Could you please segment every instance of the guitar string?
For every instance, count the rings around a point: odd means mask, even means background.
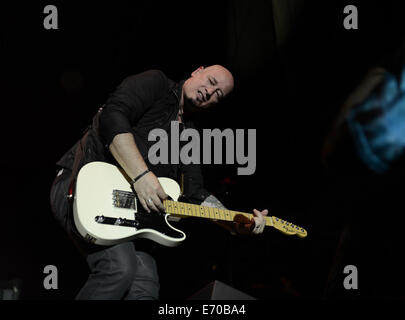
[[[199,216],[201,217],[201,213],[204,217],[204,214],[215,219],[220,218],[220,220],[234,221],[233,220],[237,214],[250,217],[252,214],[246,214],[242,212],[218,208],[216,213],[213,208],[209,207],[201,207],[201,210],[197,210],[200,214]],[[136,195],[132,192],[120,190],[114,190],[118,197],[121,195],[122,197],[118,200],[124,200],[125,204],[124,208],[132,208],[132,204],[135,204]],[[175,212],[178,213],[182,213],[183,215],[194,216],[190,212],[193,208],[200,207],[197,205],[178,202],[176,203],[182,203],[176,207],[175,201],[167,200],[167,203],[173,203],[176,211],[178,206],[184,212]],[[282,225],[289,226],[294,230],[298,230],[304,232],[304,229],[292,223],[275,217],[277,221],[280,220]],[[276,225],[271,217],[266,217],[266,225],[276,227]],[[224,219],[222,219],[220,214],[218,214],[218,210],[222,211]],[[229,214],[231,217],[230,219],[224,218]],[[133,201],[129,205],[128,201]],[[188,213],[187,211],[185,207],[188,207]],[[208,210],[208,212],[205,211]]]

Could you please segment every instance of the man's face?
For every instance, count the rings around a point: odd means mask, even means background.
[[[228,70],[223,67],[218,65],[214,65],[206,68],[200,67],[192,73],[190,78],[186,80],[183,86],[183,93],[185,104],[190,104],[195,108],[202,108],[204,109],[216,104],[225,97],[232,91],[234,83],[232,74]]]

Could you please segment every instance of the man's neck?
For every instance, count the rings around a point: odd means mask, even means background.
[[[181,112],[182,113],[183,113],[184,101],[183,89],[181,92],[179,104],[179,108]]]
[[[182,122],[182,117],[184,113],[184,100],[183,89],[181,92],[179,106],[178,121],[181,122]]]

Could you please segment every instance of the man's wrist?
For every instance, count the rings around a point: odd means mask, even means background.
[[[140,179],[148,173],[152,171],[149,169],[147,169],[145,170],[139,174],[132,180],[132,184],[134,184]]]

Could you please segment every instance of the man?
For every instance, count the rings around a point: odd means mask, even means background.
[[[194,71],[187,80],[176,83],[166,77],[161,71],[153,70],[126,78],[98,112],[83,138],[65,154],[57,164],[61,168],[51,190],[51,205],[56,218],[68,233],[86,258],[91,272],[87,282],[79,293],[76,299],[157,299],[159,288],[158,276],[155,261],[149,254],[136,250],[133,242],[127,242],[107,248],[85,243],[75,228],[70,205],[66,196],[74,186],[74,180],[80,167],[91,161],[104,161],[121,166],[130,178],[142,206],[149,212],[153,210],[164,210],[162,202],[167,196],[156,177],[163,176],[184,181],[183,195],[188,201],[208,206],[223,207],[221,203],[203,187],[203,180],[199,166],[195,164],[183,165],[162,164],[154,165],[148,162],[147,156],[151,143],[148,139],[149,132],[155,128],[161,128],[169,132],[171,121],[179,121],[183,129],[193,124],[186,118],[192,113],[215,105],[233,90],[233,75],[223,66],[215,65],[205,68],[201,67]],[[248,223],[221,223],[224,227],[233,232],[245,234],[250,233],[259,234],[263,232],[267,210],[260,211],[254,210],[254,218]]]

